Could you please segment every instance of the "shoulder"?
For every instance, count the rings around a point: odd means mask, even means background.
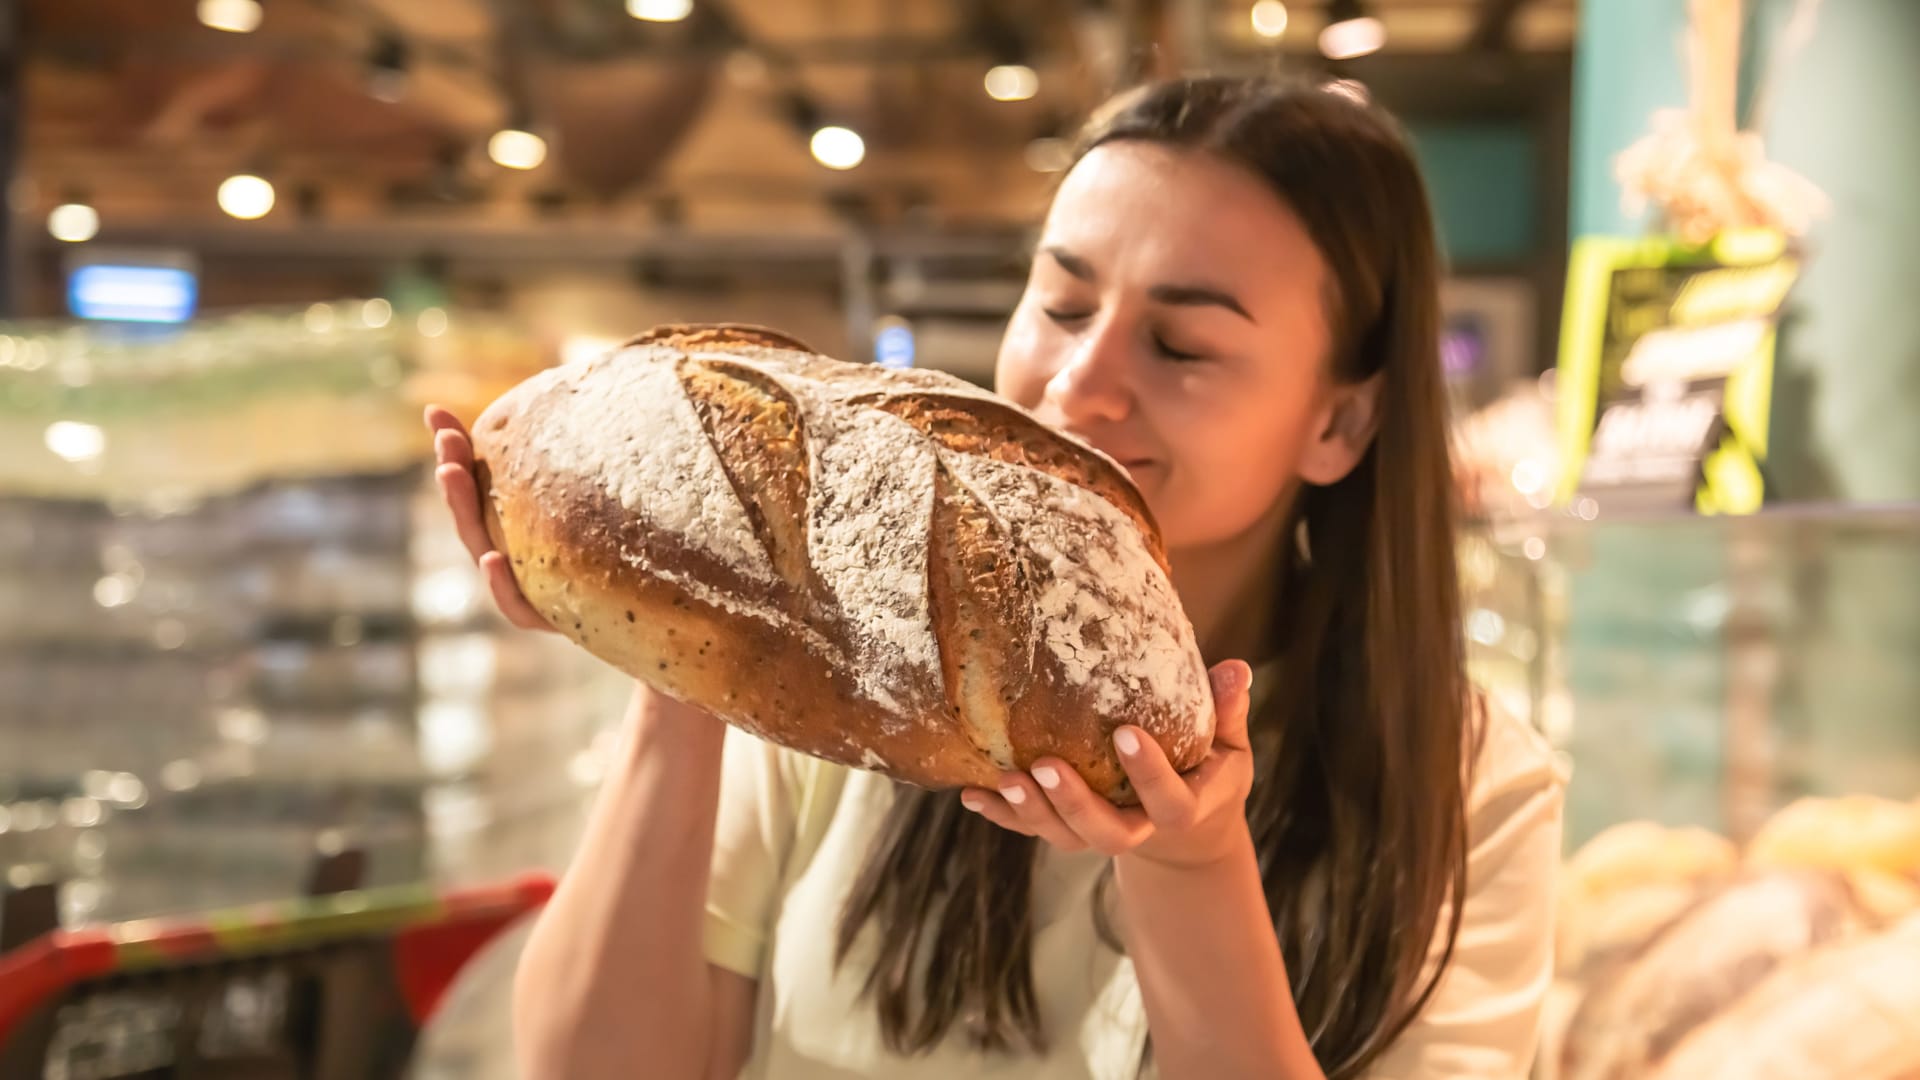
[[[1543,735],[1506,708],[1492,695],[1475,688],[1469,703],[1467,730],[1468,793],[1467,808],[1470,818],[1482,816],[1481,812],[1501,805],[1528,801],[1528,797],[1550,797],[1557,802],[1568,781],[1569,771],[1565,756],[1555,751]]]

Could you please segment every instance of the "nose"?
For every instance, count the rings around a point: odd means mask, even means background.
[[[1064,364],[1053,374],[1046,386],[1045,399],[1067,429],[1084,429],[1125,419],[1133,408],[1133,390],[1128,374],[1130,345],[1118,321],[1110,317],[1101,319],[1076,338]]]

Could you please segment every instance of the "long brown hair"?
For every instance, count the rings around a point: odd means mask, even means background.
[[[1468,687],[1464,674],[1444,391],[1438,360],[1440,266],[1425,187],[1402,132],[1384,113],[1318,87],[1268,79],[1194,78],[1152,84],[1122,96],[1097,113],[1078,143],[1080,156],[1109,141],[1148,141],[1221,156],[1262,177],[1304,223],[1331,271],[1332,370],[1344,382],[1381,376],[1377,434],[1358,467],[1335,485],[1304,488],[1293,512],[1309,538],[1307,555],[1298,551],[1290,529],[1272,617],[1278,688],[1253,716],[1257,777],[1246,807],[1266,895],[1302,1022],[1322,1068],[1331,1077],[1354,1076],[1380,1055],[1424,1006],[1451,955],[1464,883]],[[1045,1046],[1031,970],[1030,884],[1036,842],[965,812],[955,794],[902,787],[844,910],[836,944],[843,960],[867,923],[877,927],[877,959],[866,980],[886,1041],[897,1053],[925,1052],[958,1025],[975,1046],[1005,1050]],[[1101,895],[1094,914],[1117,949]],[[1426,963],[1437,935],[1445,945],[1439,966]]]

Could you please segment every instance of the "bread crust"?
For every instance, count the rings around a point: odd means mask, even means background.
[[[614,667],[759,736],[809,754],[930,788],[993,784],[1002,771],[1053,756],[1068,762],[1100,795],[1122,804],[1135,801],[1110,742],[1116,725],[1136,724],[1157,740],[1179,771],[1198,765],[1211,741],[1213,718],[1204,665],[1172,587],[1157,527],[1136,489],[1113,461],[1002,400],[938,372],[896,372],[824,358],[776,331],[737,325],[655,327],[608,356],[543,372],[500,397],[473,427],[485,526],[531,604],[561,632]]]

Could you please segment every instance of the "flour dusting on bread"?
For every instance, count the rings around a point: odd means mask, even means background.
[[[475,429],[493,472],[492,502],[523,556],[512,563],[556,613],[563,609],[578,641],[643,678],[659,675],[733,723],[796,740],[806,750],[846,764],[939,783],[981,783],[1041,753],[1069,753],[1102,792],[1126,793],[1109,741],[1114,723],[1147,726],[1182,768],[1198,763],[1211,739],[1211,705],[1204,664],[1163,564],[1147,512],[1117,466],[999,397],[944,374],[847,364],[718,327],[655,333],[612,354],[546,371],[508,392]],[[791,398],[792,420],[773,420],[723,382],[689,386],[680,373],[688,361],[757,374]],[[996,548],[933,531],[961,492],[992,520]],[[943,565],[973,567],[939,587],[984,600],[936,626],[934,553]],[[795,559],[799,528],[782,524],[778,567],[755,515],[795,516],[805,490],[805,562]],[[732,475],[792,482],[782,504],[742,500]],[[966,732],[989,716],[998,738],[986,747]],[[1020,657],[1005,656],[1001,623],[1019,628]],[[723,439],[702,418],[719,406],[731,410]],[[674,608],[692,603],[722,614],[696,623]],[[769,650],[779,654],[765,673],[751,670]],[[804,462],[782,438],[803,435]],[[694,643],[675,628],[704,627]],[[649,578],[672,591],[636,587]],[[775,716],[809,719],[769,726]]]

